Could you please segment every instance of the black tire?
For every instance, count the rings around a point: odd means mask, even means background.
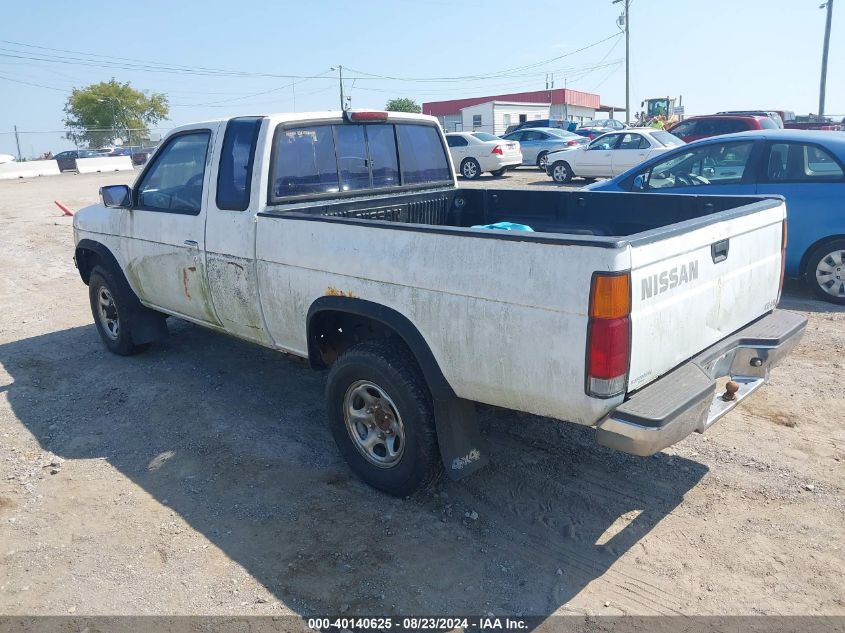
[[[500,177],[504,175],[507,170],[506,168],[502,168],[491,172],[493,176],[498,177]]]
[[[385,339],[360,343],[347,349],[333,365],[329,374],[325,393],[330,429],[339,450],[355,474],[372,487],[398,497],[405,497],[420,489],[431,487],[444,472],[437,441],[431,396],[425,380],[413,355],[401,341]],[[348,394],[363,383],[373,384],[385,394],[394,406],[404,432],[402,451],[396,462],[391,465],[375,465],[359,445],[353,438],[355,431],[347,426],[345,408]]]
[[[140,345],[133,343],[131,330],[132,324],[132,311],[137,299],[131,294],[131,290],[123,279],[118,277],[106,267],[98,265],[92,270],[89,280],[89,299],[95,323],[101,338],[108,349],[115,354],[126,356],[136,354],[145,350],[150,344]],[[110,302],[114,309],[106,317],[107,308],[101,315],[100,304]],[[114,329],[110,328],[106,321],[114,321],[118,326]]]
[[[542,171],[546,171],[546,163],[548,152],[542,152],[537,156],[536,166]]]
[[[566,161],[557,161],[552,165],[551,172],[552,179],[556,182],[561,184],[570,183],[573,177],[572,169]]]
[[[473,180],[479,178],[481,175],[481,170],[480,165],[474,158],[467,158],[461,163],[460,170],[463,177],[469,180]]]
[[[808,284],[819,298],[834,304],[845,305],[845,239],[837,239],[817,247],[808,258],[805,273],[805,277]],[[830,274],[816,275],[820,267],[825,271],[830,270]]]

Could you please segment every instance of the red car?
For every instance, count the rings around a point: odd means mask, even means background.
[[[752,130],[771,129],[778,129],[777,123],[767,116],[741,115],[707,115],[705,116],[696,116],[687,118],[667,128],[667,131],[687,142],[709,137]]]

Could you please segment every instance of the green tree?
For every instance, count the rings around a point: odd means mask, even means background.
[[[421,113],[421,107],[413,100],[409,98],[397,98],[389,100],[386,104],[385,109],[388,111],[400,112],[417,113]]]
[[[149,126],[167,118],[169,110],[167,97],[163,94],[155,94],[147,95],[131,87],[129,82],[123,83],[117,81],[113,78],[108,82],[102,82],[73,90],[64,108],[66,116],[65,124],[68,129],[66,137],[78,144],[88,144],[91,148],[110,144],[118,139],[127,144],[136,144],[143,138],[148,136]]]

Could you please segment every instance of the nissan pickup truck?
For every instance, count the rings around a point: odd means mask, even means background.
[[[102,203],[82,209],[74,218],[75,262],[88,290],[94,321],[105,346],[115,354],[132,355],[166,336],[169,315],[310,361],[311,368],[328,370],[325,396],[329,426],[340,452],[357,475],[375,488],[402,497],[434,482],[444,470],[456,479],[476,471],[489,460],[474,414],[476,402],[593,427],[598,444],[645,457],[706,429],[761,386],[803,334],[805,318],[776,308],[782,287],[787,209],[780,197],[627,194],[580,191],[458,188],[443,133],[434,118],[413,114],[351,111],[240,117],[180,126],[161,143],[133,184],[101,187]]]

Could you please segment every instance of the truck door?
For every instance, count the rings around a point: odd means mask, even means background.
[[[140,177],[133,193],[132,207],[128,214],[127,247],[128,263],[126,271],[129,281],[141,299],[154,307],[201,323],[219,324],[210,301],[204,263],[205,216],[203,211],[209,188],[209,166],[212,162],[212,147],[218,124],[179,131],[169,137]]]
[[[259,192],[261,175],[254,170],[256,149],[264,119],[260,117],[242,117],[228,120],[216,153],[219,157],[212,168],[211,181],[214,185],[208,199],[208,212],[206,230],[206,261],[211,296],[215,311],[226,331],[239,337],[266,344],[273,343],[265,330],[260,307],[255,256],[256,213],[260,205]]]

